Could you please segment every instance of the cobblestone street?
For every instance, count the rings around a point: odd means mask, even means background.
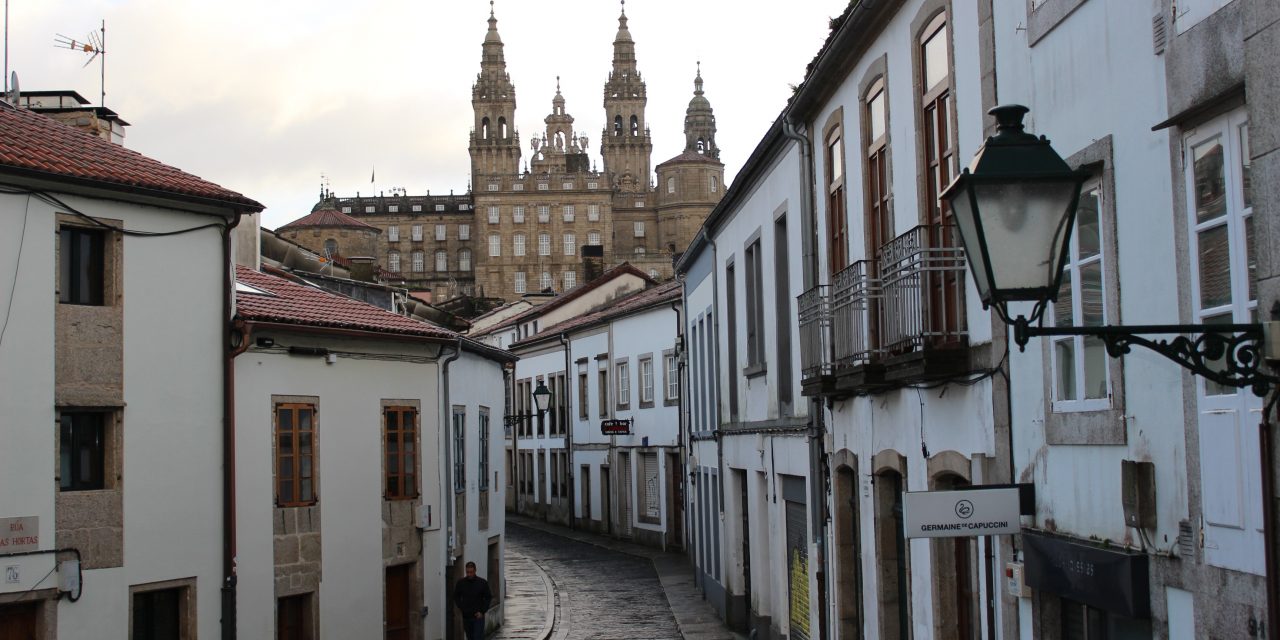
[[[543,570],[553,585],[556,604],[553,639],[676,639],[681,635],[654,567],[649,560],[518,525],[509,525],[507,543],[509,559],[520,557],[531,560]],[[497,634],[499,638],[532,637],[517,633],[514,624],[511,630]]]

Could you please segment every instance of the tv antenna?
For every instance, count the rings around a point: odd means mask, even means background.
[[[55,42],[55,47],[64,48],[89,54],[89,58],[82,67],[86,67],[97,59],[100,66],[100,106],[105,108],[105,58],[106,54],[105,45],[105,20],[103,20],[99,31],[90,32],[85,41],[81,41],[56,33]]]

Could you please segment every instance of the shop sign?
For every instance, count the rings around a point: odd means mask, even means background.
[[[911,538],[961,537],[1016,534],[1020,532],[1021,493],[1018,487],[1001,487],[905,493],[903,501],[905,536]]]
[[[631,435],[631,430],[632,420],[628,419],[610,419],[601,422],[601,429],[602,435]]]
[[[1148,558],[1145,554],[1117,548],[1108,548],[1028,530],[1022,536],[1027,585],[1034,589],[1041,590],[1125,617],[1144,619],[1150,617]]]

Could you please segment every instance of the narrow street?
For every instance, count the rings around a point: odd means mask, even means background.
[[[648,639],[739,640],[743,637],[727,629],[694,586],[691,571],[684,556],[592,534],[579,532],[516,517],[508,520],[506,553],[507,583],[505,624],[490,640]]]

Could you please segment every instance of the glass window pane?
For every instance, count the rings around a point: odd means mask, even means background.
[[[1249,216],[1245,221],[1246,258],[1248,283],[1248,300],[1257,300],[1256,282],[1257,266],[1257,262],[1253,229],[1253,217]]]
[[[281,408],[278,413],[278,423],[280,431],[285,431],[292,430],[293,426],[293,409]]]
[[[402,427],[405,431],[414,431],[416,424],[416,412],[411,410],[403,412]]]
[[[300,477],[304,478],[308,478],[312,477],[312,456],[304,456],[299,459],[300,467]]]
[[[1079,271],[1080,275],[1081,317],[1083,326],[1101,326],[1104,322],[1104,304],[1102,270],[1102,263],[1094,262],[1080,267]]]
[[[390,497],[400,497],[398,478],[392,477],[386,477],[386,495]]]
[[[300,482],[299,496],[299,500],[303,502],[309,502],[313,500],[312,481],[309,479],[305,479]]]
[[[1240,125],[1240,134],[1242,190],[1242,200],[1244,208],[1248,208],[1252,206],[1251,180],[1251,162],[1249,140],[1248,124]]]
[[[1096,190],[1081,193],[1077,214],[1077,236],[1078,258],[1083,260],[1098,254],[1101,248],[1101,240],[1099,223],[1100,193]]]
[[[1076,388],[1075,359],[1075,350],[1073,337],[1055,341],[1057,392],[1057,400],[1074,400],[1078,399]]]
[[[875,141],[884,135],[886,128],[884,94],[883,90],[878,90],[868,103],[870,140]]]
[[[294,502],[296,499],[294,492],[294,485],[291,478],[282,478],[280,481],[280,491],[279,500],[282,502]]]
[[[69,414],[60,417],[60,488],[69,490],[73,485],[73,450],[74,452],[72,418]]]
[[[1226,196],[1223,154],[1223,148],[1220,138],[1216,137],[1193,148],[1193,174],[1197,223],[1209,221],[1226,213]]]
[[[1230,304],[1232,300],[1228,226],[1223,224],[1200,232],[1198,236],[1199,273],[1200,289],[1200,307],[1204,309]]]
[[[281,457],[279,463],[279,475],[282,477],[292,477],[294,472],[293,459],[292,457]]]
[[[399,456],[389,452],[387,456],[387,472],[390,474],[399,474]]]
[[[283,456],[288,455],[292,455],[293,451],[293,436],[291,432],[283,432],[279,436],[278,454]]]
[[[1054,326],[1063,327],[1068,327],[1073,326],[1073,307],[1072,272],[1068,270],[1063,272],[1063,278],[1060,287],[1057,301],[1053,306],[1053,322]]]
[[[309,455],[312,453],[312,432],[303,432],[299,434],[299,449],[302,454]]]
[[[386,425],[386,429],[389,431],[395,431],[399,429],[400,413],[396,411],[387,411],[385,415]]]
[[[298,412],[298,428],[301,430],[306,430],[308,431],[312,429],[312,409],[300,409]]]
[[[946,79],[948,72],[948,53],[946,47],[948,28],[944,25],[926,41],[923,47],[925,70],[925,87],[926,91]]]
[[[1233,387],[1223,386],[1208,379],[1204,379],[1205,391],[1205,395],[1234,395],[1239,390]],[[1233,317],[1231,313],[1225,313],[1217,315],[1203,318],[1204,324],[1229,324],[1233,322]],[[1205,364],[1211,369],[1216,370],[1221,370],[1226,368],[1224,358],[1212,361],[1206,360]]]
[[[1108,358],[1103,340],[1096,337],[1083,337],[1084,357],[1084,398],[1089,399],[1104,399],[1108,397],[1107,386],[1107,366]]]

